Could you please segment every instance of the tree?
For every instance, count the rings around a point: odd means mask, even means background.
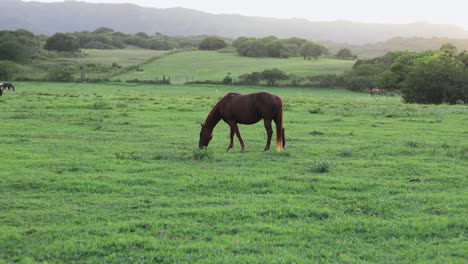
[[[228,85],[232,84],[233,80],[231,76],[231,74],[229,71],[222,81],[223,84]]]
[[[466,102],[468,101],[468,71],[463,63],[456,58],[453,54],[440,51],[415,59],[413,66],[408,72],[406,79],[403,83],[401,91],[405,102],[410,103],[439,104],[444,102],[453,104],[460,100]]]
[[[282,71],[276,68],[272,68],[274,69],[268,69],[263,71],[262,73],[263,79],[265,79],[266,80],[268,85],[274,86],[277,80],[287,80],[288,78],[288,76]]]
[[[269,57],[286,58],[289,56],[288,50],[285,45],[285,44],[278,40],[276,40],[266,44],[267,53]]]
[[[394,89],[398,90],[401,89],[403,83],[406,79],[406,74],[412,67],[415,59],[421,56],[419,53],[413,52],[406,52],[396,59],[388,68],[385,72],[383,72],[378,81],[378,86],[382,88],[389,89]]]
[[[26,61],[27,59],[27,51],[26,47],[22,45],[18,42],[15,40],[7,40],[3,42],[0,42],[0,60],[8,60],[17,62],[21,63]]]
[[[76,69],[73,67],[68,66],[66,67],[57,66],[51,69],[50,69],[48,73],[48,77],[49,81],[64,82],[68,82],[73,81],[73,74],[75,73]]]
[[[9,81],[13,80],[16,75],[21,71],[20,67],[13,62],[11,61],[0,61],[0,80]]]
[[[442,51],[451,53],[455,54],[457,53],[457,49],[456,46],[455,46],[451,43],[446,43],[442,45],[439,50]]]
[[[354,57],[350,50],[348,48],[344,48],[342,49],[341,49],[337,52],[336,57],[339,58],[352,58]]]
[[[253,72],[249,74],[244,74],[240,76],[239,77],[239,82],[240,84],[249,85],[257,85],[263,78],[263,74],[260,72]]]
[[[458,59],[463,63],[464,63],[465,67],[468,67],[468,52],[465,50],[458,55]]]
[[[77,40],[73,35],[69,34],[59,33],[54,34],[54,35],[47,39],[45,46],[45,49],[50,50],[69,52],[77,51],[79,48],[79,44]]]
[[[305,59],[310,59],[311,57],[316,58],[321,55],[327,52],[327,49],[324,47],[320,45],[316,44],[312,42],[305,42],[307,43],[303,43],[300,48],[300,53],[304,58]]]
[[[200,42],[199,47],[200,50],[218,50],[227,47],[227,46],[226,42],[222,39],[218,37],[207,37]]]

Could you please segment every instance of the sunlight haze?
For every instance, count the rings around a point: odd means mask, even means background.
[[[181,7],[217,14],[239,14],[249,16],[255,16],[285,18],[301,18],[313,21],[327,21],[346,20],[356,22],[401,24],[417,22],[424,22],[438,24],[455,24],[468,30],[468,17],[465,12],[468,5],[466,0],[447,0],[443,1],[433,0],[394,0],[390,1],[368,0],[357,0],[353,1],[341,0],[329,0],[325,1],[305,0],[276,1],[260,0],[251,1],[249,0],[227,1],[205,0],[198,1],[188,0],[139,0],[135,1],[121,0],[88,0],[84,2],[99,3],[130,3],[146,7],[164,8]],[[63,1],[43,0],[38,2],[61,2]]]

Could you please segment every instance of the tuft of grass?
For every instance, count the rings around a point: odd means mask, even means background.
[[[115,152],[114,154],[117,159],[124,160],[140,160],[144,158],[144,154],[138,153],[129,153]]]
[[[344,149],[340,151],[339,156],[344,157],[351,157],[352,155],[355,151],[351,149]]]
[[[314,161],[311,167],[311,171],[314,173],[328,173],[334,167],[333,162],[326,160],[324,160]]]
[[[90,108],[96,110],[112,110],[113,108],[110,104],[102,100],[92,103],[89,107]]]
[[[313,131],[309,133],[310,135],[319,136],[324,135],[324,133],[319,131],[314,131],[316,130]]]
[[[320,107],[316,107],[316,108],[309,109],[308,112],[311,114],[317,114],[322,113],[322,109]]]
[[[405,141],[404,144],[406,147],[412,148],[415,148],[420,147],[421,143],[420,142],[409,140],[411,141]]]
[[[193,152],[192,157],[193,160],[202,161],[209,161],[213,160],[214,156],[212,150],[211,150],[207,148],[200,148],[202,149],[197,149]]]

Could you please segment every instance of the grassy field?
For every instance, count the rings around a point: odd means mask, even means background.
[[[74,57],[57,57],[45,60],[38,60],[34,61],[24,69],[19,77],[36,78],[47,78],[48,71],[58,65],[67,66],[76,66],[77,69],[74,78],[80,78],[80,72],[78,69],[81,65],[93,64],[97,65],[101,68],[95,72],[89,71],[87,73],[87,77],[92,78],[97,78],[110,77],[112,74],[112,64],[115,63],[123,67],[134,66],[144,63],[152,59],[163,56],[169,52],[143,49],[136,47],[130,47],[126,49],[112,50],[82,49],[82,53],[78,56]]]
[[[330,59],[308,60],[304,60],[301,58],[280,59],[276,58],[255,58],[243,57],[231,52],[226,53],[213,51],[191,51],[169,55],[141,67],[142,71],[134,71],[115,77],[124,80],[130,79],[151,80],[157,78],[161,79],[163,75],[170,76],[172,83],[181,84],[187,81],[202,80],[216,80],[221,81],[229,71],[234,79],[243,74],[255,71],[262,71],[266,69],[278,68],[289,74],[296,74],[300,76],[335,73],[333,74],[341,74],[346,70],[351,68],[355,61]]]
[[[111,64],[116,63],[124,67],[141,64],[151,58],[163,56],[165,54],[169,51],[163,51],[144,49],[136,48],[131,49],[107,50],[87,49],[83,49],[82,53],[87,54],[83,57],[73,58],[58,58],[57,61],[67,61],[79,64],[90,64],[88,63],[98,64],[113,65]]]
[[[227,125],[220,123],[214,132],[214,137],[207,151],[197,150],[200,125],[216,101],[229,91],[252,92],[261,89],[248,87],[152,86],[125,84],[85,84],[15,83],[17,91],[5,91],[0,104],[0,263],[75,263],[171,263],[465,263],[468,257],[467,228],[468,106],[404,105],[398,97],[373,97],[341,90],[276,88],[260,88],[282,96],[285,106],[286,152],[262,154],[266,136],[263,125],[239,126],[246,145],[246,153],[240,154],[237,139],[232,152],[226,152],[229,132]]]

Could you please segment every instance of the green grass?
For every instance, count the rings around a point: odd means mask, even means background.
[[[266,69],[278,68],[289,74],[295,74],[299,76],[315,75],[320,74],[341,74],[346,70],[351,68],[355,61],[330,59],[306,60],[299,58],[277,59],[279,58],[252,58],[239,56],[235,53],[231,53],[211,51],[191,51],[169,55],[141,67],[145,71],[134,71],[115,77],[124,80],[130,79],[151,80],[157,78],[161,79],[163,75],[170,76],[172,83],[181,84],[187,81],[202,80],[222,80],[229,71],[234,79],[243,74],[255,71],[262,71]]]
[[[236,139],[232,152],[226,152],[229,132],[227,125],[220,123],[214,131],[214,137],[206,152],[197,149],[200,124],[219,98],[231,91],[245,93],[261,90],[252,87],[148,86],[133,84],[83,84],[15,83],[17,91],[5,91],[0,103],[0,263],[74,263],[198,262],[204,263],[464,263],[468,257],[467,228],[468,107],[464,106],[404,105],[398,97],[372,97],[342,90],[278,88],[260,88],[282,96],[285,106],[286,152],[261,154],[267,137],[262,123],[239,127],[247,148],[243,155]]]
[[[83,49],[82,53],[87,54],[83,57],[75,58],[58,58],[57,61],[66,61],[75,63],[80,64],[87,64],[91,63],[96,64],[102,64],[110,66],[114,63],[116,63],[121,66],[126,67],[134,65],[138,65],[143,63],[149,59],[155,57],[160,57],[169,52],[167,51],[161,51],[135,48],[133,49],[104,50],[92,49]]]
[[[150,61],[156,58],[161,57],[168,53],[170,51],[160,51],[143,49],[136,47],[129,47],[125,49],[112,50],[83,49],[81,54],[76,57],[57,57],[44,60],[36,60],[25,66],[23,70],[18,77],[21,78],[47,79],[49,69],[61,65],[62,67],[69,66],[76,66],[75,78],[80,78],[80,72],[78,68],[81,66],[89,64],[93,64],[98,66],[99,70],[95,71],[87,71],[87,78],[108,78],[113,74],[112,65],[114,62],[123,67],[136,66]]]

